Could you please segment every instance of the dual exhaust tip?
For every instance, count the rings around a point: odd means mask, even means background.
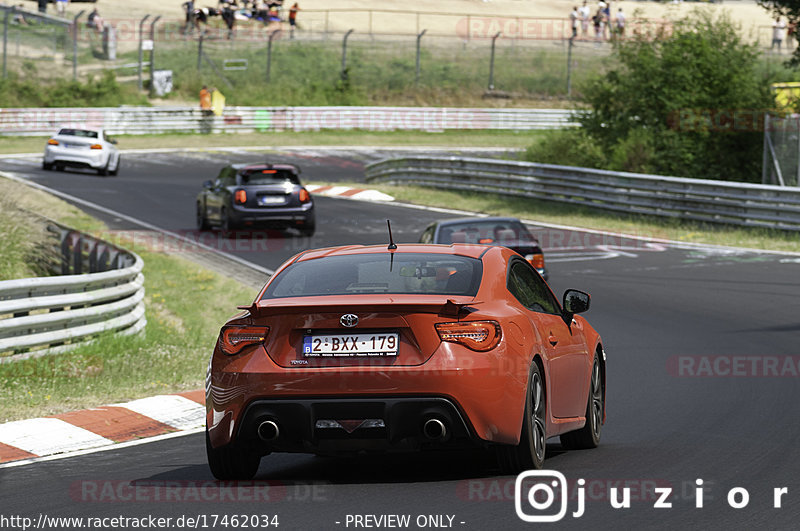
[[[443,422],[436,418],[430,418],[423,423],[423,433],[428,439],[440,441],[446,438],[447,434],[447,428]]]
[[[280,430],[278,424],[271,420],[267,420],[260,423],[257,429],[258,437],[263,441],[268,442],[276,440],[280,435]]]
[[[448,433],[446,425],[440,420],[436,418],[430,418],[423,423],[423,433],[428,439],[440,441],[445,439]],[[271,420],[265,420],[258,425],[257,432],[259,437],[262,441],[269,442],[276,440],[280,435],[280,429],[277,423]]]

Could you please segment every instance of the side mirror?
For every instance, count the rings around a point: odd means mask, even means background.
[[[573,315],[587,311],[590,306],[590,302],[591,298],[589,294],[575,289],[569,289],[564,293],[562,306],[564,313],[562,317],[567,325],[571,323]]]
[[[108,142],[113,145],[116,145],[117,144],[117,140],[113,139],[109,139]]]
[[[212,189],[213,187],[213,182],[210,180],[208,180],[203,183],[203,188],[206,189]]]

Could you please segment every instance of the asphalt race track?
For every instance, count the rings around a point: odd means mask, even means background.
[[[554,527],[585,528],[796,529],[800,513],[800,351],[800,257],[722,249],[660,244],[533,226],[543,245],[555,293],[572,287],[590,291],[594,302],[586,317],[603,336],[608,359],[607,421],[598,450],[563,452],[556,438],[550,441],[545,467],[563,472],[570,484],[566,517]],[[27,516],[138,517],[200,518],[198,528],[232,528],[233,519],[221,520],[222,515],[276,515],[281,529],[359,529],[404,523],[385,519],[388,515],[410,515],[408,527],[449,527],[469,529],[523,529],[532,527],[517,517],[514,501],[515,476],[499,476],[491,458],[481,453],[391,455],[339,458],[278,454],[263,459],[257,481],[233,486],[214,482],[206,464],[203,434],[193,434],[130,447],[0,469],[1,513]],[[124,154],[120,177],[104,179],[86,171],[43,172],[38,158],[3,159],[1,169],[171,231],[194,230],[194,198],[204,180],[213,178],[226,161],[262,161],[264,154],[213,152],[208,153]],[[397,242],[414,242],[428,222],[455,214],[317,196],[318,233],[311,240],[288,234],[270,236],[266,250],[241,245],[233,254],[272,270],[303,247],[386,242],[385,219],[391,218]],[[300,164],[306,182],[363,180],[363,164],[380,156],[366,151],[294,151],[272,153],[269,157]],[[630,508],[612,508],[610,488],[630,488]],[[585,513],[579,518],[576,480],[585,478]],[[115,229],[137,229],[134,223],[100,214]],[[703,479],[703,508],[696,507],[697,479]],[[671,507],[655,508],[662,488]],[[775,508],[774,489],[788,488]],[[527,514],[537,514],[530,505],[523,504]],[[746,488],[748,503],[740,509],[744,494]]]

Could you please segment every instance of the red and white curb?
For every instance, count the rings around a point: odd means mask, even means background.
[[[65,413],[49,417],[16,421],[0,424],[0,464],[99,448],[141,439],[202,428],[205,424],[204,390],[196,390],[172,395],[160,395],[102,407]]]
[[[316,185],[310,184],[305,187],[311,194],[352,199],[365,201],[380,202],[385,202],[394,201],[393,197],[376,190],[353,188],[344,186],[322,185]]]

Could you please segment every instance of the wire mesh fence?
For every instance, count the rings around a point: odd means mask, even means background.
[[[782,116],[766,113],[764,124],[764,160],[762,178],[763,184],[772,184],[796,187],[800,186],[800,115],[795,114]]]

